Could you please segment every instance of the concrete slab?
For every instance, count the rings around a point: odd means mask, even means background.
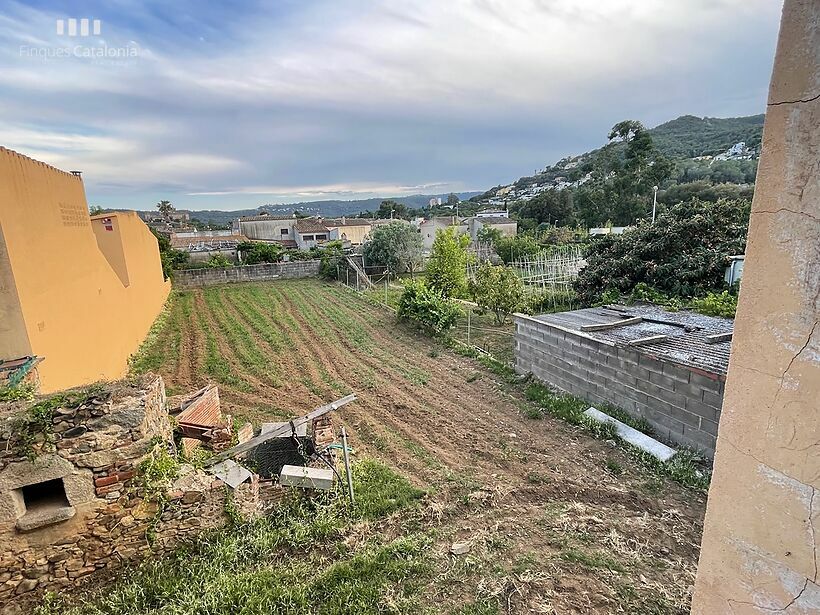
[[[285,465],[282,469],[280,476],[280,484],[284,486],[288,486],[310,488],[321,490],[327,490],[332,487],[334,474],[332,470],[328,468],[317,468],[289,465]]]
[[[675,450],[666,445],[643,433],[590,406],[583,414],[599,422],[611,424],[615,426],[616,432],[621,439],[649,453],[661,461],[666,461],[672,458],[676,454]]]
[[[227,484],[233,489],[235,489],[251,477],[252,473],[244,467],[229,459],[216,464],[208,469],[215,476]]]

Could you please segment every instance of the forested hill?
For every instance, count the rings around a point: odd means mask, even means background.
[[[730,118],[700,118],[689,114],[662,124],[649,130],[656,148],[666,156],[676,159],[718,154],[727,150],[736,143],[743,141],[749,148],[758,149],[761,141],[764,118],[763,114],[744,117]]]

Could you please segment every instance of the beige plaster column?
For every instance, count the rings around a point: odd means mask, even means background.
[[[746,260],[727,381],[692,611],[699,615],[778,613],[820,613],[820,586],[818,582],[818,543],[820,536],[820,258],[820,0],[786,0],[770,89],[761,156],[752,211]]]

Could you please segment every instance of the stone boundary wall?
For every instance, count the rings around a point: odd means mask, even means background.
[[[230,283],[313,277],[318,276],[320,260],[308,260],[277,263],[269,263],[221,268],[209,268],[182,270],[174,270],[173,281],[173,287],[183,289]]]
[[[657,359],[643,352],[596,340],[589,336],[517,314],[515,318],[515,369],[520,373],[530,372],[538,379],[554,385],[593,404],[611,404],[648,421],[660,438],[672,443],[694,447],[713,457],[724,392],[725,376]]]

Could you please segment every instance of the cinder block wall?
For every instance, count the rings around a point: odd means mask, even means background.
[[[515,369],[520,373],[531,372],[535,377],[595,404],[610,403],[637,417],[646,418],[661,439],[701,449],[711,457],[714,453],[723,395],[725,376],[658,360],[633,349],[623,348],[520,315],[515,315]]]
[[[173,286],[181,289],[231,283],[296,278],[313,277],[318,275],[320,260],[309,260],[278,263],[270,263],[222,268],[209,268],[174,271]]]

